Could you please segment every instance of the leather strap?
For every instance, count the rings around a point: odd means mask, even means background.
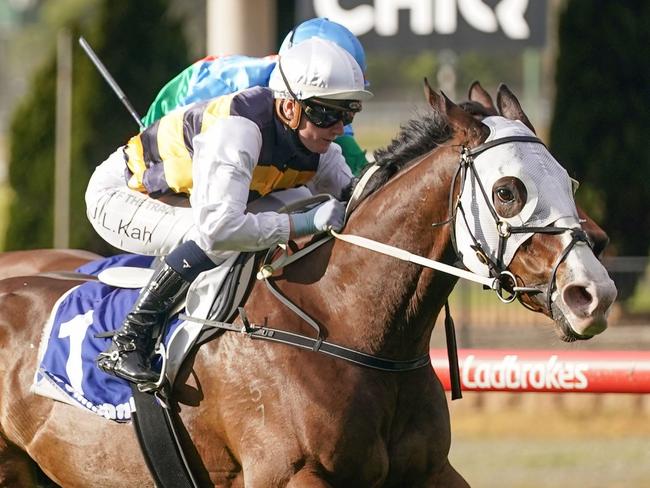
[[[399,372],[409,371],[421,368],[431,364],[429,354],[410,360],[393,360],[374,356],[315,338],[276,329],[246,323],[243,327],[229,323],[202,319],[180,314],[180,319],[201,323],[207,326],[225,330],[243,333],[249,336],[250,338],[282,343],[325,354],[367,367],[384,371]]]
[[[195,480],[182,448],[178,434],[175,417],[171,409],[163,407],[153,394],[141,392],[136,385],[132,384],[131,388],[136,408],[132,418],[138,441],[147,465],[157,487],[162,488],[198,488],[199,484]]]
[[[527,142],[540,144],[545,146],[545,144],[538,138],[534,136],[509,136],[500,138],[487,142],[485,142],[473,148],[467,150],[467,155],[471,156],[475,156],[493,147],[507,143],[516,142]]]

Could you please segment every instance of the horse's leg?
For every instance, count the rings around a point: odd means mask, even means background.
[[[470,486],[467,482],[455,469],[447,460],[440,471],[435,474],[429,481],[426,486],[430,488],[469,488]]]
[[[0,487],[5,488],[10,488],[32,487],[36,485],[35,474],[35,464],[25,453],[10,445],[0,436]]]

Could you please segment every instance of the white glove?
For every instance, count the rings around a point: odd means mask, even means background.
[[[301,236],[314,234],[332,229],[338,231],[343,227],[345,220],[345,205],[341,202],[335,199],[331,199],[306,212],[290,215],[292,225],[293,235],[297,237]]]

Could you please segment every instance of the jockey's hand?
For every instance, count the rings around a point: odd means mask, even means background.
[[[316,207],[314,217],[313,219],[315,228],[322,232],[331,229],[338,231],[343,227],[345,218],[345,206],[342,202],[332,199]]]
[[[335,199],[331,199],[304,213],[291,214],[290,216],[292,231],[291,233],[293,237],[297,237],[314,234],[327,231],[331,229],[338,231],[343,227],[345,218],[345,205],[341,202]]]

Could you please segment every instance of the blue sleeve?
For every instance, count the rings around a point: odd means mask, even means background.
[[[276,63],[276,56],[270,56],[262,58],[235,55],[231,56],[220,57],[203,63],[199,66],[189,84],[186,96],[182,104],[186,105],[198,101],[229,94],[237,91],[255,86],[268,86],[270,75]]]

